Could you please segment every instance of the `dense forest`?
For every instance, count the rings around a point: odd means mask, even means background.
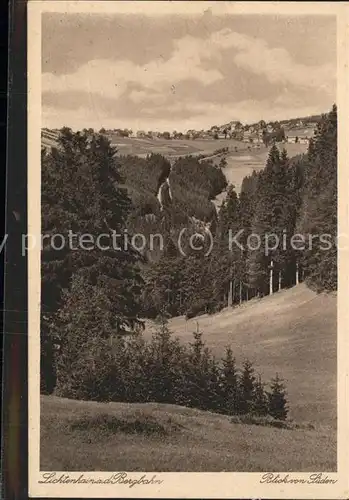
[[[164,308],[171,315],[185,314],[194,315],[200,312],[216,311],[227,304],[239,303],[257,295],[262,296],[305,280],[309,286],[317,290],[335,290],[337,285],[336,235],[337,231],[337,124],[336,107],[319,123],[316,137],[310,142],[307,154],[289,159],[285,151],[280,152],[275,145],[271,147],[265,169],[244,179],[239,197],[231,185],[228,189],[227,196],[211,229],[214,234],[213,251],[206,257],[206,244],[201,252],[194,252],[185,256],[175,252],[170,256],[163,254],[159,260],[144,271],[145,284],[142,301],[145,315],[155,315]],[[239,235],[238,243],[231,244],[233,235]]]
[[[337,286],[337,111],[334,105],[332,110],[318,121],[316,133],[306,154],[291,159],[275,145],[271,145],[265,169],[245,178],[240,193],[236,193],[233,185],[227,186],[223,168],[207,161],[189,156],[171,163],[158,153],[144,158],[118,155],[104,135],[86,130],[77,134],[66,128],[61,130],[59,146],[50,152],[42,151],[42,233],[48,236],[42,250],[42,313],[41,317],[42,391],[51,393],[55,388],[68,397],[86,397],[80,391],[84,383],[92,400],[105,391],[111,378],[130,371],[137,362],[147,374],[152,362],[162,375],[153,380],[161,381],[166,365],[157,365],[159,343],[167,350],[170,341],[165,326],[159,327],[162,334],[145,348],[142,362],[131,359],[135,354],[144,318],[162,318],[185,314],[188,318],[203,313],[213,313],[227,306],[233,306],[257,296],[261,297],[304,281],[317,291],[335,290]],[[78,235],[122,234],[126,231],[129,239],[136,232],[144,235],[161,234],[165,243],[163,247],[141,250],[129,246],[104,250],[93,246],[87,250],[78,246],[73,250],[65,244],[59,250],[48,243],[59,233],[67,243],[72,232]],[[205,384],[210,380],[218,399],[225,365],[214,362],[202,345],[204,354],[198,366],[204,366]],[[171,355],[177,359],[170,385],[178,377],[189,377],[193,366],[190,349],[179,355],[179,346],[171,343]],[[264,391],[262,383],[253,377],[253,393],[265,401],[263,412],[273,414],[267,403],[283,394],[282,384],[274,381],[275,397]],[[189,246],[187,236],[183,251],[178,246],[178,238],[183,226],[200,244]],[[109,361],[113,342],[120,342],[118,349],[126,354],[117,367]],[[226,188],[227,196],[218,213],[212,200]],[[179,391],[177,402],[186,397],[188,404],[199,407],[203,402],[190,403],[190,395]],[[87,380],[86,366],[98,371],[98,377]],[[132,349],[120,339],[136,334]],[[128,380],[124,388],[134,398],[136,389],[130,389]],[[188,361],[179,370],[178,356]],[[155,388],[148,388],[145,392],[151,400]],[[249,395],[234,411],[241,412]],[[210,402],[208,407],[217,411],[218,404]],[[171,188],[166,197],[166,178]],[[161,205],[158,198],[159,189],[163,193]],[[119,400],[128,400],[125,395],[118,394]],[[171,402],[174,396],[172,391],[166,402]],[[242,379],[233,386],[242,387]],[[204,384],[203,394],[209,392]]]

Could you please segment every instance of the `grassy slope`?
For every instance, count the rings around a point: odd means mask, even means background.
[[[229,417],[173,405],[78,402],[43,395],[41,402],[41,469],[46,470],[213,471],[297,471],[336,470],[336,433],[335,429],[336,409],[336,296],[316,295],[302,284],[290,290],[285,290],[261,300],[254,300],[233,310],[225,310],[213,316],[203,316],[186,322],[183,317],[171,319],[170,328],[184,341],[188,341],[198,322],[207,343],[218,357],[223,353],[225,344],[232,344],[239,366],[244,357],[250,358],[264,378],[270,378],[278,370],[287,380],[292,417],[300,421],[310,421],[316,424],[314,430],[297,429],[289,430],[233,423]],[[145,335],[150,334],[150,324]]]
[[[120,471],[204,471],[208,472],[229,471],[300,471],[335,470],[336,456],[335,433],[321,430],[287,430],[251,425],[233,424],[228,417],[211,413],[169,405],[151,404],[126,404],[120,403],[106,404],[68,400],[43,395],[41,403],[41,470]]]
[[[317,295],[302,284],[289,290],[284,290],[261,300],[255,299],[233,310],[226,309],[215,315],[205,315],[186,321],[184,317],[173,318],[169,325],[171,331],[185,342],[192,339],[192,332],[196,330],[197,321],[207,344],[218,357],[222,355],[227,344],[231,345],[239,367],[245,358],[250,359],[264,380],[269,380],[278,372],[286,381],[291,409],[290,416],[298,421],[318,422],[323,425],[336,426],[336,296],[323,294]],[[148,335],[152,328],[148,323]]]

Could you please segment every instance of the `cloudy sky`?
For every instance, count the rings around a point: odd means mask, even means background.
[[[44,13],[42,17],[42,125],[53,128],[65,125],[77,129],[88,127],[125,128],[153,130],[186,130],[190,128],[203,129],[237,119],[247,123],[261,119],[274,120],[326,112],[336,100],[336,26],[334,17],[324,16],[217,15],[207,11],[189,15],[165,15],[157,16],[133,14],[80,14]]]

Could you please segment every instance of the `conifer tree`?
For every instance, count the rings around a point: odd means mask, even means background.
[[[246,360],[243,365],[243,369],[240,378],[239,399],[240,397],[239,406],[239,412],[243,414],[250,413],[253,409],[254,399],[255,383],[255,379],[254,370],[250,361]]]
[[[228,305],[232,305],[233,299],[235,295],[235,288],[243,277],[242,254],[240,249],[235,244],[231,244],[232,239],[236,236],[241,228],[241,222],[240,203],[234,186],[230,185],[227,192],[227,196],[222,205],[219,214],[218,224],[215,242],[214,253],[212,257],[214,278],[214,295],[218,298],[225,294],[229,295]]]
[[[292,158],[289,162],[289,186],[288,184],[289,202],[288,218],[284,226],[287,233],[286,241],[287,245],[284,254],[285,263],[283,277],[284,287],[292,286],[299,283],[301,275],[301,265],[303,254],[302,245],[291,244],[291,237],[298,232],[297,226],[300,215],[306,175],[306,156],[302,155]]]
[[[202,360],[203,356],[203,352],[205,345],[202,339],[202,333],[199,329],[197,323],[197,330],[193,332],[193,338],[194,338],[193,342],[189,343],[190,351],[191,355],[190,356],[190,360],[194,366],[199,366]]]
[[[77,383],[79,377],[83,380],[86,369],[98,370],[102,367],[97,366],[97,358],[103,349],[110,350],[110,340],[117,332],[114,327],[114,317],[110,299],[103,288],[86,283],[85,278],[78,273],[73,275],[70,289],[63,292],[62,306],[56,316],[51,331],[56,338],[59,348],[56,361],[57,369],[57,392],[64,397],[78,397],[80,393],[80,387]]]
[[[194,407],[205,409],[206,405],[205,401],[207,400],[207,370],[209,363],[209,354],[202,339],[202,332],[199,331],[198,324],[197,329],[193,334],[194,342],[189,343],[188,362],[186,370],[186,393],[187,405]]]
[[[178,372],[180,356],[182,351],[178,339],[173,339],[167,323],[167,317],[166,313],[158,317],[158,326],[153,334],[151,344],[148,352],[149,362],[147,363],[148,377],[148,384],[152,388],[148,392],[150,400],[167,403],[176,403],[176,383],[178,383]]]
[[[259,375],[255,382],[254,397],[253,412],[257,414],[259,416],[264,416],[268,414],[268,400],[267,395],[264,389],[260,376]]]
[[[261,291],[262,295],[269,293],[269,282],[270,268],[275,269],[271,274],[272,278],[282,272],[287,265],[287,259],[282,249],[283,234],[290,219],[291,201],[289,190],[288,158],[285,150],[280,154],[275,144],[270,149],[265,169],[259,174],[256,192],[256,208],[252,225],[252,232],[256,235],[255,249],[250,249],[248,257],[248,266],[250,283]],[[277,280],[273,280],[272,289],[278,288]]]
[[[243,249],[241,256],[240,271],[242,277],[246,288],[246,297],[252,298],[256,294],[255,281],[255,267],[259,268],[257,263],[248,262],[249,250],[247,244],[248,238],[252,231],[252,226],[256,205],[256,195],[258,180],[259,177],[256,171],[254,170],[251,175],[244,178],[242,184],[239,199],[240,203],[241,229],[243,232],[240,239]]]
[[[270,202],[270,193],[268,193],[269,185],[266,181],[266,174],[263,170],[258,176],[256,191],[255,210],[251,224],[251,228],[248,241],[246,261],[247,273],[249,284],[259,292],[262,296],[268,293],[268,280],[269,276],[268,267],[270,263],[270,258],[265,255],[264,247],[265,237],[270,228],[270,215],[271,211]],[[273,157],[269,157],[270,164]]]
[[[268,413],[274,418],[280,420],[284,420],[287,418],[288,410],[287,404],[285,387],[282,381],[277,374],[271,383],[271,390],[268,394]]]
[[[222,372],[223,376],[222,381],[222,391],[224,399],[224,405],[225,411],[229,414],[233,414],[237,413],[239,405],[239,401],[238,397],[239,393],[237,372],[233,355],[231,348],[227,347],[225,352],[225,356],[222,361],[223,365],[223,369]]]

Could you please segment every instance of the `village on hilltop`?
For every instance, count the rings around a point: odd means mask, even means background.
[[[111,135],[115,137],[142,139],[188,140],[223,139],[227,140],[232,139],[253,145],[256,147],[263,145],[267,146],[276,142],[307,144],[312,137],[316,134],[316,125],[322,116],[318,115],[305,118],[300,118],[288,120],[271,122],[268,123],[263,120],[252,124],[243,124],[239,121],[232,121],[223,125],[215,125],[207,130],[200,130],[190,129],[185,132],[151,131],[124,129],[117,128],[113,129],[100,128],[99,132],[107,135]],[[43,146],[50,147],[57,141],[59,134],[59,129],[54,129],[42,128],[42,142]],[[84,131],[93,133],[93,128],[84,130]]]

